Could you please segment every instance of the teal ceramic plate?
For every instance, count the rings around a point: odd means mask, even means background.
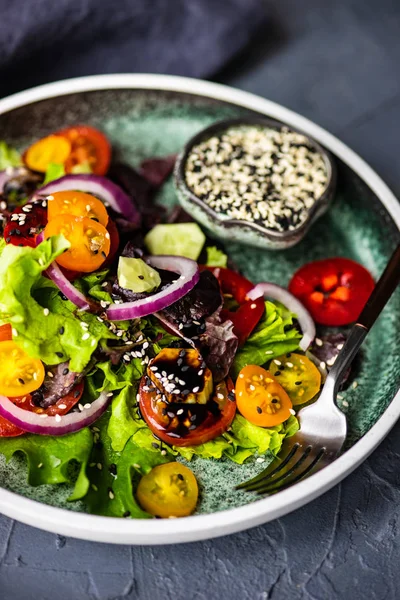
[[[295,270],[305,262],[330,256],[346,256],[362,262],[377,278],[400,237],[400,208],[398,202],[383,182],[365,162],[337,139],[308,120],[280,106],[255,96],[215,84],[176,77],[153,75],[113,75],[70,80],[44,86],[0,100],[0,137],[21,149],[37,138],[69,124],[84,122],[102,128],[112,141],[116,154],[123,160],[136,166],[145,157],[179,152],[190,137],[215,121],[229,118],[263,115],[282,121],[309,134],[334,155],[338,169],[337,191],[330,211],[315,223],[303,241],[294,248],[276,252],[231,244],[228,248],[230,255],[246,276],[255,282],[266,280],[286,284]],[[304,504],[327,490],[353,470],[384,438],[400,414],[400,394],[395,396],[400,381],[400,290],[387,306],[368,337],[352,383],[339,402],[348,416],[349,432],[346,452],[328,468],[274,496],[260,500],[252,495],[233,491],[235,484],[253,475],[264,466],[257,463],[239,466],[229,462],[194,460],[193,467],[201,486],[202,500],[197,514],[189,518],[169,520],[122,520],[85,514],[85,505],[67,504],[69,490],[67,486],[30,488],[26,482],[26,466],[22,459],[14,458],[7,466],[0,458],[0,511],[11,517],[38,527],[66,535],[107,542],[137,544],[173,543],[208,538],[244,529],[278,517]],[[172,180],[164,188],[159,201],[170,204],[177,202]]]

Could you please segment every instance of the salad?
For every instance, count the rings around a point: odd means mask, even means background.
[[[302,266],[293,276],[288,289],[269,282],[254,284],[237,271],[222,246],[209,240],[201,228],[179,209],[169,213],[154,202],[158,191],[174,168],[175,156],[147,159],[137,169],[113,162],[110,143],[102,132],[83,124],[58,131],[34,143],[21,154],[0,141],[0,453],[8,460],[21,451],[27,458],[28,480],[31,485],[73,483],[70,501],[82,500],[90,513],[124,518],[179,517],[193,513],[201,500],[201,485],[191,467],[199,457],[212,461],[265,462],[277,455],[285,437],[297,432],[296,408],[315,398],[346,337],[336,329],[317,338],[315,323],[335,327],[349,324],[358,317],[375,283],[364,267],[346,258],[331,258]]]

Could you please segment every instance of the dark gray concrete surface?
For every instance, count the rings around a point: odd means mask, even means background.
[[[369,459],[340,485],[307,506],[277,521],[249,531],[216,540],[170,547],[116,547],[68,539],[45,533],[0,517],[0,600],[120,600],[315,600],[397,600],[400,596],[400,423]],[[271,19],[268,27],[261,31],[249,50],[216,76],[217,80],[260,94],[300,112],[334,132],[371,163],[396,193],[400,194],[399,145],[400,103],[400,4],[398,0],[341,0],[331,3],[324,0],[276,0],[271,6]]]

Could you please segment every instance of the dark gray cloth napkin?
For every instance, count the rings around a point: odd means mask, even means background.
[[[246,45],[265,20],[267,11],[263,0],[0,0],[0,96],[50,81],[77,76],[100,73],[137,72],[167,73],[199,77],[210,76],[221,68]]]

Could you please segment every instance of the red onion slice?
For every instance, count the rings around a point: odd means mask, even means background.
[[[71,412],[65,415],[48,416],[44,413],[40,414],[23,409],[16,405],[7,397],[0,395],[0,415],[26,432],[42,435],[63,435],[77,431],[92,424],[104,413],[110,403],[112,394],[103,391],[102,394],[92,403],[88,409],[84,409],[79,412]]]
[[[40,197],[47,196],[55,192],[71,190],[77,190],[95,195],[107,204],[115,211],[121,214],[127,219],[133,223],[140,224],[140,215],[132,199],[117,185],[105,177],[91,174],[83,174],[81,175],[67,175],[51,182],[35,191],[30,200],[34,200]]]
[[[78,307],[81,311],[86,311],[91,308],[95,308],[95,304],[87,299],[65,276],[54,261],[48,268],[45,273],[57,286],[65,297]],[[44,233],[42,232],[37,236],[36,241],[37,245],[41,243],[44,239]]]
[[[295,314],[303,332],[303,336],[299,344],[300,348],[305,352],[315,337],[316,331],[314,322],[309,312],[300,301],[287,290],[276,284],[266,282],[257,284],[247,295],[252,301],[261,296],[265,298],[271,298],[281,303],[293,313]]]
[[[187,258],[175,256],[163,256],[150,256],[145,260],[153,267],[163,270],[171,271],[180,275],[178,279],[163,290],[153,295],[137,301],[120,304],[114,304],[109,307],[107,311],[107,318],[110,320],[129,320],[146,316],[162,310],[180,299],[188,293],[197,283],[199,279],[199,269],[196,262]]]

